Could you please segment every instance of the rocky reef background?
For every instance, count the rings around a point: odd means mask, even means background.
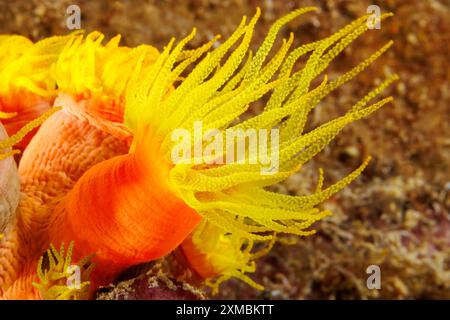
[[[160,49],[174,36],[179,39],[187,35],[195,25],[198,29],[198,35],[192,45],[200,45],[218,33],[226,37],[233,31],[243,15],[252,15],[259,4],[263,12],[252,46],[256,48],[270,25],[279,17],[295,8],[312,5],[320,7],[322,12],[304,15],[288,24],[282,31],[284,36],[294,31],[296,45],[317,40],[329,35],[357,17],[365,14],[368,6],[374,4],[380,6],[382,12],[393,11],[395,16],[382,22],[380,30],[371,30],[346,49],[325,72],[333,79],[368,56],[390,39],[395,41],[394,47],[367,70],[324,100],[313,112],[309,119],[310,128],[342,114],[367,92],[394,71],[402,78],[385,93],[395,96],[395,104],[382,109],[368,119],[352,124],[329,146],[297,174],[278,187],[279,191],[291,194],[304,194],[314,190],[320,168],[325,169],[325,185],[331,184],[358,166],[368,154],[374,156],[371,164],[357,180],[323,205],[334,212],[333,216],[316,225],[318,233],[289,245],[277,244],[271,253],[258,261],[258,271],[252,278],[265,285],[267,291],[259,292],[238,281],[232,280],[223,284],[219,298],[227,299],[262,298],[280,299],[411,298],[450,298],[450,90],[448,73],[450,61],[450,3],[445,0],[326,1],[286,0],[170,0],[100,1],[0,0],[0,33],[17,33],[35,40],[52,35],[66,33],[66,8],[73,3],[79,5],[82,13],[81,27],[87,31],[98,30],[110,36],[122,33],[124,45],[152,44]],[[373,264],[381,267],[381,290],[368,290],[366,286],[366,267]]]

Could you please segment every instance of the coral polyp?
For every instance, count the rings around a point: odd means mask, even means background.
[[[315,193],[303,196],[283,195],[267,189],[288,178],[328,145],[348,124],[366,117],[392,101],[392,97],[370,102],[399,77],[391,76],[370,92],[341,116],[306,132],[308,114],[329,94],[364,70],[391,46],[392,42],[387,43],[365,60],[336,79],[330,80],[324,72],[337,55],[368,29],[367,16],[361,17],[327,38],[292,49],[294,35],[290,34],[272,55],[279,30],[292,19],[317,9],[309,7],[293,11],[275,22],[257,51],[253,53],[249,49],[261,10],[250,19],[244,18],[230,37],[214,48],[217,37],[195,49],[186,49],[196,30],[177,43],[173,38],[161,52],[148,45],[131,48],[119,46],[119,35],[103,45],[103,35],[97,31],[86,35],[76,33],[63,37],[46,39],[43,43],[65,43],[54,47],[24,42],[26,46],[44,50],[31,65],[41,70],[48,83],[34,77],[35,73],[21,76],[14,84],[39,97],[49,97],[53,107],[45,113],[35,107],[36,103],[18,100],[20,105],[29,103],[39,117],[3,143],[4,148],[14,146],[33,126],[42,125],[25,150],[19,164],[22,198],[0,244],[0,292],[4,298],[82,298],[89,294],[62,290],[60,280],[67,276],[67,259],[53,248],[74,242],[70,257],[77,264],[88,255],[95,266],[89,277],[90,292],[113,282],[129,267],[164,257],[178,248],[185,258],[186,264],[216,290],[222,281],[234,276],[259,289],[263,287],[251,279],[250,274],[256,270],[255,260],[269,251],[281,233],[308,237],[316,232],[312,225],[332,213],[317,206],[357,178],[369,162],[369,158],[345,178],[324,188],[322,177]],[[276,155],[278,164],[274,170],[267,170],[261,162],[253,161],[254,151],[247,143],[239,161],[230,162],[219,161],[235,155],[236,147],[226,137],[228,130],[244,131],[249,130],[276,130],[277,136],[270,137],[267,152]],[[208,143],[195,133],[198,122],[225,142],[207,161],[196,158],[196,147],[207,147]],[[172,133],[180,129],[194,137],[188,149],[194,161],[173,161],[173,151],[177,143]],[[262,112],[244,120],[252,103],[265,100],[266,104]],[[52,246],[46,258],[57,259],[47,270],[39,262],[39,278],[36,273],[40,256]],[[0,97],[15,96],[13,87],[0,92]],[[0,111],[21,113],[22,108],[8,108],[3,105]],[[307,57],[306,63],[298,71],[295,66],[301,57]],[[12,57],[4,63],[8,67],[24,57]]]
[[[39,291],[42,298],[48,300],[78,300],[87,298],[89,295],[89,287],[90,283],[88,279],[94,266],[90,261],[92,257],[87,257],[81,260],[75,265],[71,264],[73,245],[73,241],[65,251],[65,247],[62,243],[60,250],[56,250],[54,246],[51,245],[45,256],[48,261],[48,268],[44,269],[43,264],[44,256],[38,261],[38,275],[39,283],[32,283]]]

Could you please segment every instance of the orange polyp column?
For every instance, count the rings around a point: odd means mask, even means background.
[[[159,145],[149,130],[145,129],[138,133],[137,147],[135,152],[107,160],[94,166],[83,175],[61,203],[55,209],[55,220],[50,231],[50,242],[57,247],[63,242],[75,241],[74,255],[76,259],[93,253],[97,254],[93,260],[96,264],[91,280],[96,285],[109,283],[123,270],[133,265],[162,257],[177,247],[191,232],[202,218],[175,195],[168,183],[170,165],[159,152]]]

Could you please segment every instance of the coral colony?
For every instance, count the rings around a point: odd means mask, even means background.
[[[195,273],[216,292],[222,282],[235,276],[256,289],[263,289],[262,285],[251,279],[256,260],[270,250],[273,244],[285,234],[308,236],[315,232],[310,226],[331,214],[315,207],[354,180],[368,164],[369,158],[347,176],[333,185],[324,187],[322,173],[315,193],[301,197],[270,192],[267,188],[288,178],[318,153],[347,125],[372,113],[392,101],[391,96],[376,102],[370,102],[398,77],[392,76],[370,92],[340,117],[305,132],[308,115],[325,96],[357,75],[384,53],[393,43],[388,42],[364,61],[331,82],[323,71],[351,42],[368,30],[368,16],[361,17],[327,38],[293,48],[293,33],[275,49],[274,44],[280,28],[294,18],[317,9],[310,7],[293,11],[275,22],[257,51],[252,53],[249,48],[260,13],[259,8],[251,19],[244,17],[232,35],[214,49],[218,37],[195,49],[184,49],[197,33],[195,29],[177,44],[173,38],[161,52],[148,44],[132,48],[119,45],[120,35],[104,43],[104,34],[75,32],[68,35],[51,37],[35,43],[21,36],[5,35],[0,37],[0,106],[2,122],[1,158],[0,265],[0,297],[7,299],[91,299],[99,287],[113,283],[127,268],[163,257],[176,250],[182,254],[184,267]],[[243,121],[242,116],[252,104],[264,97],[266,102],[263,111]],[[80,283],[70,286],[74,270],[78,272]],[[300,70],[294,66],[301,57],[308,58]],[[380,20],[392,15],[383,14]]]

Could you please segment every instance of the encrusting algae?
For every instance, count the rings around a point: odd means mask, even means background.
[[[103,45],[103,35],[98,32],[51,38],[32,44],[20,38],[26,48],[41,48],[42,53],[29,61],[31,68],[38,68],[46,81],[31,75],[21,75],[21,81],[11,82],[39,97],[50,97],[54,107],[45,113],[31,105],[40,117],[1,143],[2,149],[16,145],[34,126],[42,125],[25,150],[19,164],[22,198],[0,244],[0,294],[5,298],[87,298],[100,286],[110,284],[128,267],[160,258],[179,248],[185,257],[188,266],[217,291],[221,281],[236,277],[258,289],[263,289],[247,275],[255,271],[255,260],[269,251],[280,234],[313,235],[312,225],[332,213],[315,208],[356,178],[368,164],[369,158],[349,175],[331,186],[323,187],[322,173],[316,193],[305,196],[292,196],[270,192],[267,188],[287,178],[318,153],[347,125],[372,113],[391,101],[391,97],[368,104],[398,77],[393,75],[364,97],[345,114],[308,132],[304,132],[309,112],[328,94],[360,73],[391,46],[390,42],[342,76],[329,82],[325,74],[316,87],[311,85],[341,51],[368,29],[366,16],[359,18],[329,37],[291,50],[293,35],[286,38],[272,58],[268,57],[281,27],[299,15],[317,10],[310,7],[294,11],[275,22],[259,49],[252,55],[249,47],[260,10],[248,22],[245,17],[232,35],[213,50],[216,38],[196,49],[188,50],[184,47],[195,37],[196,29],[176,45],[173,38],[161,53],[147,45],[131,48],[119,46],[119,35]],[[278,129],[280,145],[272,151],[279,155],[279,170],[264,175],[262,164],[251,161],[252,151],[248,148],[239,163],[222,163],[233,148],[223,148],[207,161],[173,162],[171,156],[175,143],[171,132],[182,127],[195,137],[194,126],[199,120],[205,130],[217,129],[224,137],[227,129]],[[71,260],[90,270],[84,274],[83,284],[78,291],[61,284],[68,278],[68,267]],[[239,120],[252,103],[266,96],[269,100],[262,112],[246,120]],[[1,104],[1,111],[20,113],[23,107],[20,98],[16,104]],[[294,67],[299,58],[309,54],[306,64],[298,71]],[[16,63],[24,55],[18,55],[0,66]],[[71,243],[68,256],[64,258],[64,243]],[[41,43],[61,43],[65,44],[49,48]],[[200,137],[192,146],[207,145]],[[10,91],[0,91],[0,97],[9,97]],[[85,256],[96,266],[87,267]],[[39,257],[48,249],[44,259]],[[62,248],[60,253],[53,246]]]

